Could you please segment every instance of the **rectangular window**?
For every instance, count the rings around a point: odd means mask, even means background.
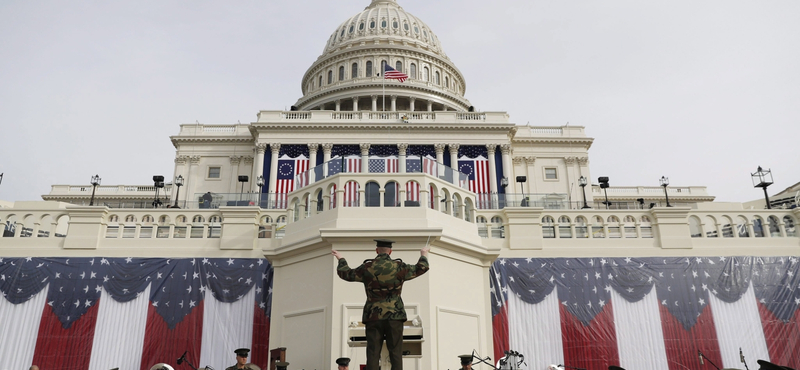
[[[175,226],[173,230],[173,237],[174,239],[181,238],[186,238],[187,228],[188,227],[182,226],[184,227],[179,227]]]
[[[151,226],[142,226],[140,229],[140,234],[139,238],[151,238],[153,234],[153,227]]]
[[[122,232],[122,237],[125,238],[134,238],[135,234],[136,228],[135,226],[124,226]]]
[[[203,238],[203,226],[192,226],[191,228],[190,237],[193,238]]]
[[[168,226],[158,226],[157,230],[157,234],[156,237],[159,238],[169,238],[170,227]]]
[[[108,226],[106,232],[106,238],[117,238],[119,232],[119,228],[116,226]]]
[[[208,176],[206,177],[210,179],[215,178],[220,178],[221,168],[219,167],[209,167],[208,172]]]
[[[558,179],[557,172],[557,168],[544,168],[545,176],[545,180],[556,180]]]

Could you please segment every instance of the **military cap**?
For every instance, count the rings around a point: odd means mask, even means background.
[[[277,370],[287,370],[287,368],[289,364],[288,362],[276,362],[275,364]]]
[[[250,349],[246,348],[239,348],[241,349],[237,349],[233,352],[235,352],[237,356],[246,358],[249,355]]]
[[[374,240],[376,243],[377,247],[392,248],[392,244],[395,242],[391,240],[381,239],[376,239]]]
[[[338,358],[335,362],[340,366],[349,366],[350,360],[351,362],[350,358],[344,357],[340,358]]]
[[[767,361],[761,360],[757,360],[757,362],[760,366],[760,370],[791,370],[791,368],[783,366],[778,365]]]
[[[473,355],[461,355],[457,356],[459,357],[461,361],[461,365],[466,365],[471,363],[473,358]]]

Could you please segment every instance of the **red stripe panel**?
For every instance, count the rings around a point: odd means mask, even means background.
[[[141,370],[146,370],[156,363],[164,363],[173,364],[184,352],[188,351],[186,360],[199,367],[200,354],[202,340],[204,301],[201,300],[195,308],[176,325],[174,329],[169,329],[167,324],[152,305],[148,305],[148,313],[142,357]]]
[[[53,312],[52,307],[46,306],[43,310],[32,364],[38,365],[41,369],[84,370],[89,367],[93,343],[97,315],[99,308],[99,300],[80,318],[73,322],[69,329],[64,329],[61,323]]]
[[[711,306],[706,305],[694,326],[689,331],[685,330],[683,326],[668,310],[666,306],[659,305],[668,365],[670,370],[677,370],[713,368],[706,360],[704,365],[700,365],[698,351],[702,352],[705,357],[718,366],[722,366],[722,361]]]
[[[264,369],[269,369],[269,346],[270,324],[270,318],[256,303],[255,306],[253,330],[253,337],[250,362],[255,364]]]
[[[758,305],[765,337],[770,357],[770,362],[783,366],[794,368],[800,368],[800,310],[796,310],[793,317],[787,322],[777,319],[769,309],[763,304],[759,303]]]
[[[504,356],[504,351],[510,350],[508,317],[507,310],[508,305],[503,305],[499,313],[492,318],[493,334],[493,342],[494,358],[496,362],[499,359]]]
[[[610,301],[600,313],[595,316],[587,327],[566,309],[563,305],[559,305],[561,322],[564,357],[564,365],[592,369],[604,369],[611,365],[619,365],[619,358],[615,326],[614,322],[612,305]]]

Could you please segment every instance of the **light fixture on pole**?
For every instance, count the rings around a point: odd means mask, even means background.
[[[523,183],[525,183],[527,179],[526,176],[516,176],[516,181],[520,184],[521,192],[522,199],[520,205],[521,206],[523,207],[528,205],[528,203],[525,198],[523,186]]]
[[[164,187],[164,176],[160,175],[154,175],[153,177],[155,192],[155,196],[154,200],[152,204],[154,208],[158,208],[162,203],[159,198],[159,189]]]
[[[248,182],[249,181],[249,177],[246,175],[240,175],[238,176],[238,180],[241,184],[241,187],[240,200],[241,202],[243,191],[244,183]]]
[[[767,187],[773,183],[772,173],[770,169],[764,171],[761,166],[758,166],[756,173],[752,173],[751,175],[754,187],[759,187],[763,188],[767,209],[771,209],[771,206],[767,191]]]
[[[174,208],[179,208],[178,205],[180,187],[183,186],[184,182],[184,178],[180,174],[179,176],[175,178],[174,184],[177,188],[176,192],[175,201],[173,207]]]
[[[671,207],[668,197],[667,187],[669,184],[669,180],[666,176],[662,176],[660,180],[659,179],[660,184],[664,189],[665,196],[666,202],[666,207]]]
[[[93,202],[94,200],[96,187],[101,184],[101,178],[97,174],[91,177],[91,184],[93,188],[92,194],[90,200],[90,206],[93,206]]]
[[[259,188],[258,201],[258,205],[261,206],[261,203],[263,195],[263,186],[265,185],[265,181],[264,176],[260,175],[257,178],[257,185]]]
[[[606,207],[606,209],[609,209],[609,204],[607,194],[607,188],[610,187],[609,182],[609,178],[607,177],[600,177],[599,176],[598,181],[600,185],[600,188],[604,190],[605,201],[604,203]]]
[[[588,206],[585,192],[585,188],[588,183],[586,177],[582,176],[579,179],[579,185],[581,186],[583,194],[584,205],[583,205],[582,209],[585,209],[592,208]]]

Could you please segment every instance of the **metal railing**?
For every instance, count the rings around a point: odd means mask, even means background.
[[[369,157],[367,164],[367,171],[362,170],[362,157],[357,156],[335,158],[301,173],[295,177],[296,190],[300,189],[338,174],[373,173],[398,173],[400,166],[399,159],[390,157]],[[468,189],[468,175],[443,164],[437,162],[433,159],[410,156],[405,161],[405,173],[425,173],[464,189]]]

